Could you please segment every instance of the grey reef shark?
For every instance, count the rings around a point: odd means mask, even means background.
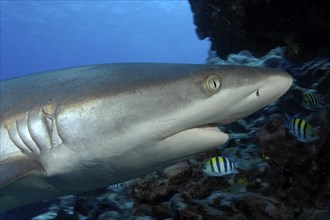
[[[292,77],[283,71],[272,69],[237,66],[182,64],[139,63],[120,63],[95,65],[65,69],[35,74],[9,80],[1,81],[1,117],[0,132],[1,136],[0,183],[0,209],[4,211],[27,204],[71,194],[76,194],[118,183],[156,171],[188,158],[193,155],[223,144],[228,140],[228,135],[220,130],[218,126],[230,123],[253,113],[282,96],[292,84]]]

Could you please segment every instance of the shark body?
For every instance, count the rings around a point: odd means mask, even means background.
[[[117,183],[155,171],[185,159],[192,155],[212,148],[225,143],[229,136],[218,129],[217,125],[230,123],[253,113],[282,96],[289,88],[292,82],[291,76],[284,72],[277,70],[235,66],[221,66],[178,64],[154,64],[150,63],[134,64],[106,64],[72,68],[36,74],[1,82],[1,118],[0,132],[1,136],[0,181],[0,209],[4,211],[26,204],[70,194],[75,194]]]

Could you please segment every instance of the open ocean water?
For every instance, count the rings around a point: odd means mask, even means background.
[[[188,1],[155,1],[151,0],[143,1],[33,1],[21,1],[1,0],[1,79],[7,79],[32,73],[68,67],[95,64],[121,62],[161,62],[184,63],[205,63],[209,46],[209,41],[199,41],[195,33],[195,27],[193,23],[193,18]]]

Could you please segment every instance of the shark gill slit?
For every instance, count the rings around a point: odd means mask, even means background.
[[[50,144],[50,148],[55,147],[53,146],[59,145],[63,143],[63,141],[59,134],[58,130],[57,121],[58,108],[55,103],[48,105],[42,107],[41,110],[42,115],[45,122],[48,126],[49,130],[47,130],[49,136]]]
[[[32,152],[33,153],[40,154],[40,150],[38,146],[34,141],[31,136],[28,126],[28,117],[29,115],[27,111],[26,115],[25,120],[21,120],[17,121],[16,119],[17,132],[21,140]]]
[[[25,144],[20,138],[17,131],[17,123],[15,119],[14,122],[13,121],[12,126],[8,125],[6,127],[7,132],[10,139],[14,145],[24,153],[32,153],[32,152]],[[14,125],[15,127],[15,128],[13,127]]]
[[[63,143],[63,140],[60,135],[58,131],[57,120],[57,116],[58,115],[54,114],[54,117],[52,121],[52,139],[51,137],[52,146],[58,145]]]
[[[35,143],[38,148],[39,148],[40,152],[44,152],[43,151],[51,148],[50,137],[49,132],[47,128],[47,123],[44,119],[43,115],[38,112],[37,114],[33,114],[29,112],[28,113],[28,117],[27,124],[30,135],[32,139]]]

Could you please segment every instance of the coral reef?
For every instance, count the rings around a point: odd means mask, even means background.
[[[312,2],[305,0],[277,1],[273,0],[261,1],[233,0],[189,0],[194,16],[194,22],[197,27],[196,32],[200,39],[209,38],[212,44],[212,50],[216,51],[221,58],[225,58],[231,53],[237,53],[243,50],[253,51],[254,56],[261,56],[271,49],[277,46],[283,46],[287,47],[286,56],[290,61],[305,62],[313,59],[318,56],[329,56],[329,46],[330,30],[329,26],[330,22],[327,9],[330,8],[330,2],[317,0]]]

